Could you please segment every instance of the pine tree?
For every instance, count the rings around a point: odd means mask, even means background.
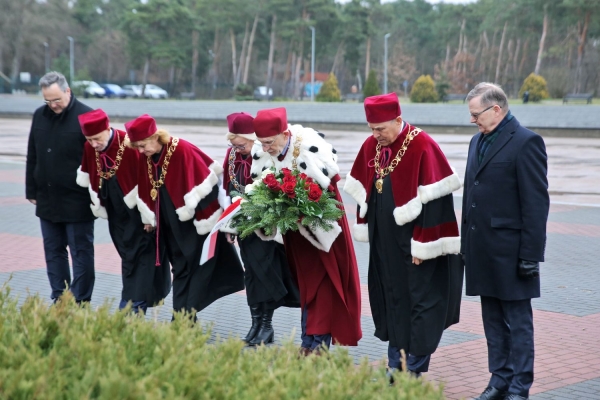
[[[364,98],[381,94],[381,90],[378,84],[377,79],[377,75],[375,71],[370,69],[369,74],[364,86],[363,91]]]
[[[330,73],[328,78],[323,84],[318,94],[317,93],[316,101],[323,102],[337,102],[341,101],[341,94],[335,74]]]

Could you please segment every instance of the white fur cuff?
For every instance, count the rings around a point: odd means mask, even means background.
[[[360,181],[359,181],[353,177],[348,172],[346,179],[343,190],[347,193],[356,201],[360,208],[360,218],[364,218],[367,212],[368,206],[366,202],[366,197],[367,195],[366,190]]]
[[[196,227],[198,235],[204,235],[209,233],[216,223],[220,217],[223,212],[220,208],[208,218],[203,220],[194,220],[194,224]]]
[[[401,226],[417,218],[421,212],[422,208],[422,204],[420,198],[417,196],[402,206],[394,209],[393,214],[397,225]]]
[[[361,242],[369,242],[368,229],[368,224],[366,223],[364,224],[354,224],[352,228],[352,231],[354,240]]]
[[[82,171],[81,166],[77,169],[76,182],[77,184],[82,187],[88,187],[90,184],[89,174],[87,173]]]
[[[460,236],[455,237],[444,237],[432,242],[423,243],[411,239],[411,256],[424,260],[432,259],[443,255],[460,253]]]

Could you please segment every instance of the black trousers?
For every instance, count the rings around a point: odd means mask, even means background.
[[[491,297],[482,296],[481,300],[483,324],[487,341],[489,370],[492,375],[488,385],[528,398],[530,388],[533,382],[534,366],[534,340],[533,319],[531,303],[531,299],[512,301],[506,301]]]
[[[58,299],[68,285],[75,298],[78,302],[91,300],[92,293],[95,281],[94,258],[94,221],[75,223],[55,223],[44,219],[40,219],[48,277],[52,291],[51,296],[53,300]],[[71,277],[68,256],[67,245],[70,251],[73,267],[73,280]]]

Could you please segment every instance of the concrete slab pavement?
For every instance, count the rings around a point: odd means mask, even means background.
[[[600,139],[575,139],[547,138],[552,204],[548,228],[547,261],[542,266],[542,297],[533,301],[536,336],[536,375],[531,399],[600,399],[600,373],[596,361],[600,356],[600,270],[597,263],[600,232],[600,194],[597,187],[600,180]],[[22,299],[29,294],[37,294],[48,299],[50,290],[46,274],[39,224],[32,206],[24,198],[24,157],[30,120],[0,120],[0,137],[3,141],[0,159],[0,255],[5,261],[0,268],[0,285],[8,281],[14,295]],[[478,299],[464,296],[461,313],[461,322],[446,331],[438,350],[433,356],[429,374],[425,374],[425,379],[445,385],[445,394],[450,399],[468,398],[477,395],[488,384],[487,352]],[[118,256],[110,240],[105,220],[97,220],[95,237],[97,278],[92,305],[96,306],[111,298],[116,306],[121,286]],[[204,323],[214,324],[214,336],[242,336],[251,325],[245,298],[242,292],[217,301],[198,315]],[[362,309],[363,337],[358,347],[348,349],[357,361],[365,356],[375,364],[385,358],[387,346],[374,337],[366,284],[368,244],[355,242],[361,282],[363,305]],[[221,161],[225,150],[224,129],[218,126],[162,125],[169,131],[198,145],[214,158]],[[338,150],[343,176],[349,170],[352,160],[367,132],[326,131],[326,137]],[[470,136],[433,133],[436,139],[459,174],[463,175],[466,150]],[[288,336],[299,342],[299,311],[295,309],[278,309],[274,321],[278,342]],[[149,317],[168,321],[171,304],[169,297],[165,305],[151,310]],[[349,219],[353,219],[354,203],[345,196]],[[456,211],[460,213],[460,197],[456,197]]]

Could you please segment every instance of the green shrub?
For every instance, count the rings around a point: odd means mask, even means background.
[[[421,75],[415,82],[410,93],[411,102],[418,103],[429,103],[438,101],[438,94],[436,91],[434,82],[430,75]]]
[[[323,84],[318,94],[317,93],[316,101],[323,102],[341,102],[341,94],[335,74],[330,73],[328,78]]]
[[[377,79],[377,75],[374,70],[370,70],[367,79],[363,88],[363,98],[364,98],[381,94],[381,90],[378,84]]]
[[[235,88],[235,96],[238,97],[245,97],[247,96],[252,97],[253,95],[253,88],[251,85],[245,84],[238,84]]]
[[[546,80],[542,76],[531,73],[525,80],[519,92],[519,98],[522,98],[525,91],[529,91],[529,101],[536,102],[550,97],[548,92]]]
[[[0,290],[0,392],[5,399],[271,399],[438,399],[443,399],[442,389],[433,387],[430,383],[411,378],[406,374],[399,374],[393,387],[389,387],[383,367],[373,368],[365,358],[358,366],[343,348],[321,356],[298,357],[297,348],[291,341],[281,346],[261,346],[256,349],[244,348],[244,343],[238,339],[211,340],[210,331],[192,323],[186,316],[177,314],[173,323],[160,322],[124,312],[111,312],[108,303],[93,311],[89,306],[79,307],[68,292],[57,304],[50,307],[39,297],[28,297],[20,308],[10,294],[10,289],[5,287]]]

